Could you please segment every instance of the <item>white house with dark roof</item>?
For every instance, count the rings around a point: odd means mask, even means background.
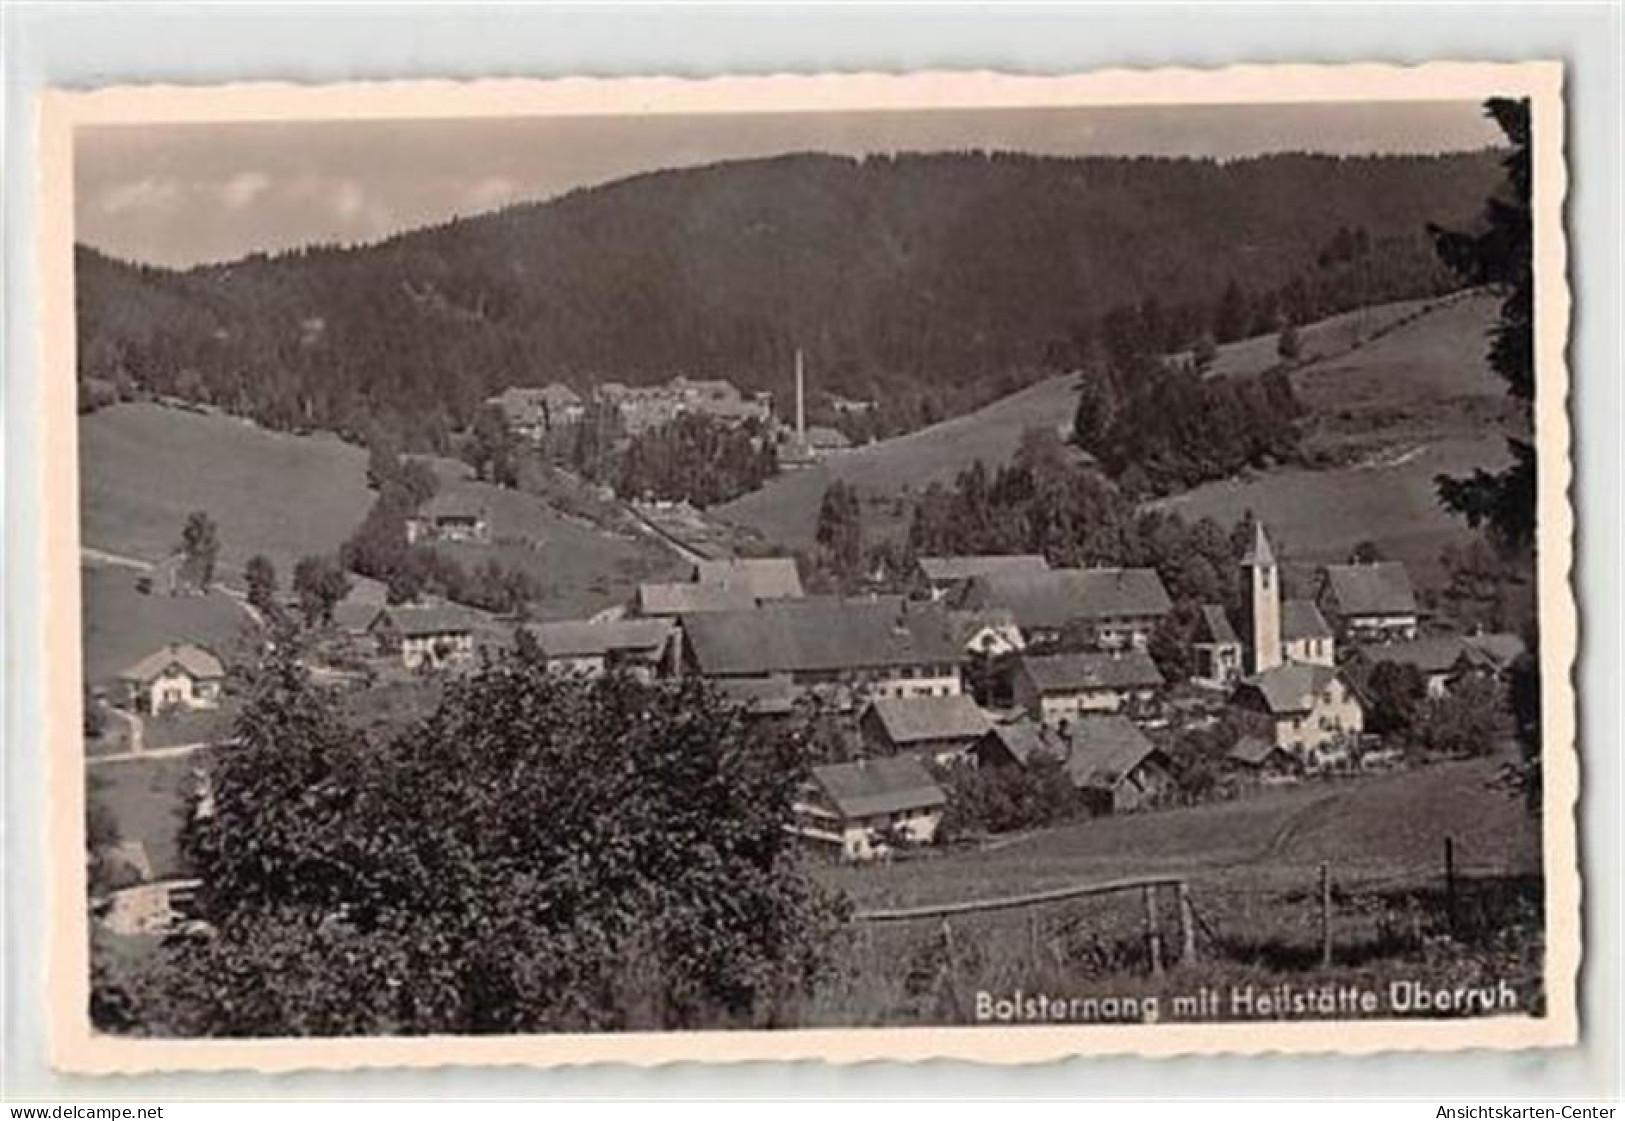
[[[492,540],[491,522],[488,510],[484,506],[466,499],[450,495],[437,495],[422,507],[406,516],[405,531],[408,544],[436,542],[461,542],[485,544]]]
[[[862,861],[888,854],[897,842],[928,845],[935,837],[948,797],[917,758],[905,755],[813,767],[810,779],[794,807],[795,833],[810,841],[833,847],[846,860]]]
[[[378,611],[367,629],[381,655],[399,658],[406,669],[436,668],[468,662],[474,656],[474,639],[472,617],[469,612],[449,604],[388,606]]]
[[[686,670],[716,681],[786,675],[799,690],[838,686],[858,697],[953,696],[962,692],[958,648],[944,612],[896,599],[870,601],[798,600],[768,601],[753,609],[695,614],[684,618],[683,663]]]
[[[666,672],[673,663],[676,632],[674,625],[666,619],[632,619],[628,620],[549,622],[526,627],[549,670],[591,677],[620,669],[646,682]]]
[[[972,577],[950,601],[956,609],[1005,608],[1012,613],[1029,646],[1056,641],[1064,635],[1080,639],[1102,650],[1145,649],[1154,628],[1172,609],[1171,601],[1156,571],[1149,568],[1114,568],[1015,570],[1004,568]]]
[[[218,707],[226,674],[222,661],[209,651],[192,643],[172,642],[140,659],[119,673],[117,679],[126,692],[127,704],[135,711],[156,714],[173,709],[209,709]]]
[[[1139,650],[1105,653],[1023,654],[1017,661],[1011,685],[1013,699],[1032,719],[1053,727],[1092,713],[1117,713],[1149,704],[1166,682],[1153,660]]]
[[[885,697],[874,700],[859,719],[859,729],[865,739],[881,752],[888,754],[910,754],[943,764],[964,758],[977,741],[987,734],[992,725],[985,713],[970,697],[961,694],[949,696],[910,697]]]
[[[1328,565],[1323,571],[1317,601],[1345,639],[1360,642],[1379,642],[1416,638],[1419,622],[1419,610],[1414,590],[1404,565],[1397,561]]]

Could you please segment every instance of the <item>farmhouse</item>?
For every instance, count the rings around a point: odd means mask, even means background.
[[[1148,568],[1100,568],[1096,569],[1000,570],[972,577],[950,602],[958,609],[1006,608],[1012,612],[1029,645],[1056,641],[1065,633],[1105,650],[1144,649],[1156,624],[1171,610],[1171,602],[1157,572]]]
[[[1104,653],[1024,654],[1017,662],[1012,681],[1012,693],[1016,703],[1033,719],[1054,727],[1090,712],[1115,713],[1149,704],[1165,681],[1149,655],[1136,651]]]
[[[1071,721],[1063,731],[1028,720],[1019,720],[993,727],[974,747],[973,754],[979,767],[1027,766],[1039,756],[1059,760],[1093,814],[1124,813],[1162,803],[1175,784],[1166,758],[1131,720],[1121,715],[1087,715]]]
[[[696,562],[692,575],[693,584],[739,592],[758,602],[786,599],[800,599],[804,594],[796,561],[787,557],[768,557],[709,560]]]
[[[173,709],[210,709],[218,706],[225,677],[225,668],[216,656],[202,647],[188,643],[170,643],[132,664],[118,674],[118,682],[126,689],[127,704],[133,711],[157,714]]]
[[[862,696],[953,696],[962,692],[957,649],[942,611],[907,605],[900,601],[786,600],[766,603],[752,610],[703,613],[685,618],[684,665],[687,670],[715,680],[788,676],[799,691],[836,685]]]
[[[1419,612],[1415,595],[1404,565],[1398,562],[1374,562],[1327,566],[1324,570],[1318,600],[1320,607],[1336,622],[1340,635],[1352,641],[1379,642],[1416,638]]]
[[[917,560],[917,579],[933,600],[942,600],[960,592],[966,583],[977,577],[1002,573],[1031,574],[1050,571],[1047,560],[1042,556],[1031,554],[1001,555],[927,556]]]
[[[860,717],[859,728],[865,739],[879,752],[885,754],[909,754],[943,763],[964,758],[978,741],[987,734],[991,726],[987,717],[970,697],[962,695],[915,697],[888,697],[876,699]]]
[[[428,605],[424,606],[391,606],[380,609],[367,628],[380,654],[399,658],[406,669],[437,668],[468,661],[473,658],[474,646],[472,623],[467,613],[450,605]]]
[[[813,767],[810,780],[794,808],[796,833],[812,841],[837,847],[844,859],[858,861],[886,855],[898,844],[929,844],[935,837],[947,796],[918,759],[909,755]]]
[[[492,535],[489,515],[485,508],[453,497],[437,496],[405,519],[407,544],[435,541],[489,543]]]
[[[543,387],[510,387],[486,402],[501,411],[510,431],[524,439],[539,441],[550,432],[578,423],[584,416],[584,401],[574,389],[561,383],[553,383]]]
[[[661,619],[637,619],[604,622],[570,621],[537,624],[527,628],[547,666],[554,671],[593,677],[615,670],[623,670],[644,681],[652,680],[670,668],[674,647],[675,630],[670,621]]]
[[[1470,644],[1467,639],[1454,635],[1437,635],[1362,647],[1359,653],[1360,659],[1372,667],[1385,663],[1413,665],[1423,677],[1429,698],[1443,697],[1455,682],[1467,675],[1493,675],[1500,671],[1496,660],[1481,647]]]
[[[1225,756],[1224,763],[1227,772],[1244,783],[1268,785],[1294,781],[1301,775],[1302,767],[1297,757],[1287,749],[1263,737],[1243,735]]]
[[[1274,744],[1294,752],[1306,766],[1317,767],[1346,755],[1346,744],[1363,730],[1363,711],[1355,695],[1332,667],[1287,663],[1241,681],[1231,699],[1234,705],[1265,715],[1272,723]]]

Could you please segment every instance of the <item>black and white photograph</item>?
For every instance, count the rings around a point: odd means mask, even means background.
[[[671,104],[604,82],[578,113],[561,100],[457,111],[457,95],[375,85],[354,114],[308,89],[272,115],[194,89],[162,115],[91,93],[71,120],[71,297],[60,377],[73,386],[66,601],[78,600],[65,688],[77,717],[55,777],[74,792],[66,984],[85,1049],[237,1041],[515,1040],[555,1040],[703,1038],[720,1058],[794,1040],[799,1054],[883,1054],[899,1038],[924,1056],[1121,1051],[1549,1045],[1573,1038],[1578,937],[1563,263],[1557,68],[1502,66],[1440,73],[1295,69],[1272,97],[1267,69],[1228,89],[1220,73],[1104,98],[972,97],[837,99],[782,108],[747,91]]]

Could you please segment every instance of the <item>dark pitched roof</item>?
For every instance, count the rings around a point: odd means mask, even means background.
[[[746,590],[756,600],[800,598],[804,593],[795,559],[786,557],[707,560],[697,561],[693,576],[696,583]]]
[[[601,622],[569,621],[536,624],[529,628],[544,656],[552,658],[581,657],[602,657],[613,652],[654,654],[662,648],[674,630],[670,621],[662,619],[639,619]]]
[[[1218,605],[1204,604],[1200,608],[1195,642],[1240,644],[1240,639],[1231,624],[1223,607]]]
[[[1281,603],[1280,637],[1284,641],[1290,641],[1314,638],[1332,638],[1332,630],[1313,601],[1301,600],[1286,600]]]
[[[689,644],[700,672],[710,675],[753,675],[956,663],[960,654],[943,612],[917,607],[901,610],[895,601],[866,602],[782,601],[743,611],[725,611],[693,615],[684,621]]]
[[[1486,633],[1482,634],[1464,636],[1463,640],[1469,647],[1482,653],[1497,665],[1504,667],[1522,655],[1526,649],[1523,640],[1518,635],[1509,633]]]
[[[1020,666],[1041,693],[1085,691],[1095,689],[1153,688],[1164,684],[1164,678],[1151,658],[1143,652],[1131,651],[1119,653],[1077,653],[1022,656]]]
[[[1290,753],[1269,740],[1255,736],[1242,736],[1226,755],[1226,759],[1249,766],[1259,766],[1268,760],[1270,756],[1277,753],[1290,757]]]
[[[1065,765],[1076,786],[1100,789],[1113,789],[1158,750],[1129,718],[1119,715],[1086,715],[1070,722],[1066,731],[1070,749]]]
[[[787,715],[794,710],[795,688],[788,676],[779,674],[764,678],[724,679],[716,683],[716,690],[726,703],[733,705],[752,715]]]
[[[199,646],[189,643],[171,643],[138,660],[118,674],[119,680],[147,684],[168,673],[173,666],[194,679],[205,680],[219,679],[225,676],[224,666],[214,654]]]
[[[1413,665],[1424,674],[1439,674],[1449,672],[1464,660],[1470,665],[1492,668],[1497,664],[1488,654],[1472,646],[1463,638],[1453,635],[1419,637],[1413,640],[1393,642],[1361,648],[1361,657],[1373,664],[1388,662]]]
[[[888,758],[867,760],[813,767],[812,777],[825,792],[837,810],[847,819],[894,812],[937,807],[946,804],[947,796],[916,758],[904,755]]]
[[[1059,628],[1072,621],[1104,621],[1113,619],[1163,615],[1171,609],[1171,602],[1157,573],[1153,569],[1097,568],[1021,572],[1000,571],[977,576],[970,581],[958,606],[1002,606],[1011,609],[1022,628],[1037,627]]]
[[[1331,667],[1298,663],[1287,663],[1245,680],[1237,688],[1255,691],[1264,701],[1268,710],[1277,715],[1307,712],[1312,708],[1316,695],[1338,676]]]
[[[1398,615],[1416,614],[1417,609],[1416,597],[1404,565],[1398,562],[1377,562],[1365,564],[1332,565],[1325,568],[1326,585],[1337,612],[1344,616]]]
[[[1052,735],[1043,725],[1029,719],[1022,719],[994,725],[982,742],[996,740],[1019,764],[1026,765],[1033,756],[1048,754],[1058,758],[1064,755],[1064,749],[1052,739]]]
[[[969,642],[978,632],[986,628],[1000,629],[1015,628],[1014,614],[1005,608],[989,608],[980,610],[948,610],[947,616],[957,643],[962,646]]]
[[[644,583],[639,586],[637,608],[640,614],[647,616],[680,616],[703,612],[726,610],[742,610],[754,607],[756,601],[749,588],[688,582],[670,582],[666,583]]]
[[[921,556],[917,561],[918,567],[927,580],[934,583],[948,583],[968,580],[978,576],[1001,572],[1026,573],[1045,572],[1050,570],[1047,560],[1040,555],[1028,554],[1000,555]]]
[[[487,517],[487,510],[475,500],[455,494],[438,493],[409,516],[421,519],[465,518],[470,519],[482,519]]]
[[[462,609],[451,605],[435,605],[415,606],[387,606],[378,612],[370,627],[377,627],[381,621],[386,621],[404,637],[423,637],[435,635],[466,633],[472,631],[472,616]]]
[[[958,695],[942,697],[879,698],[872,703],[870,710],[879,721],[889,742],[900,747],[925,742],[958,739],[974,740],[985,734],[991,728],[988,718],[970,697]]]

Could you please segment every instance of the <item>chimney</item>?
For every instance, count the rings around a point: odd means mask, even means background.
[[[795,356],[796,429],[797,443],[805,444],[804,387],[804,363],[801,349],[797,348]]]

